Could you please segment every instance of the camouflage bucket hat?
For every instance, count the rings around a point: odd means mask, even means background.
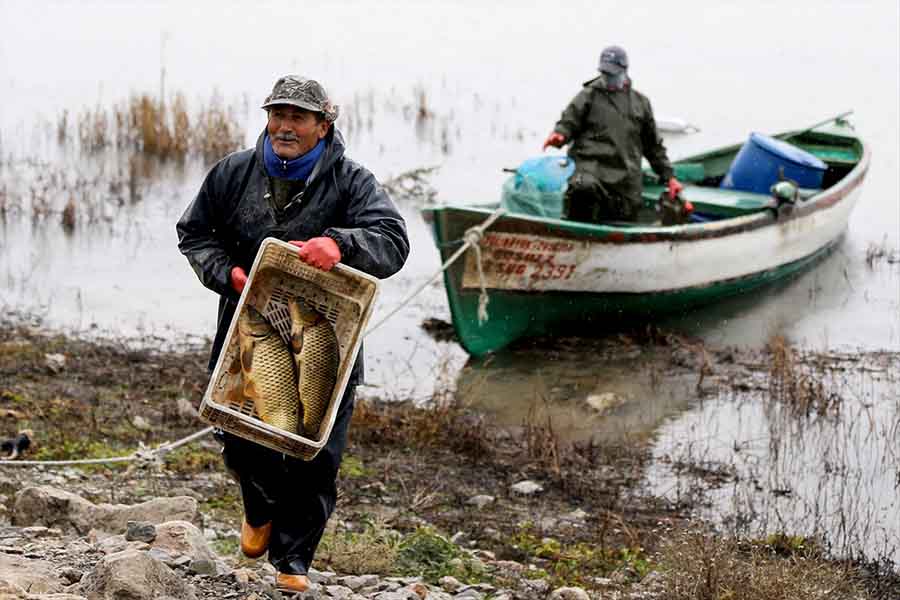
[[[323,86],[314,80],[292,75],[287,75],[278,79],[274,85],[272,91],[265,100],[261,108],[267,109],[275,105],[284,104],[291,105],[314,112],[322,113],[328,122],[333,122],[337,119],[339,111],[337,106],[332,104]]]
[[[618,46],[609,46],[603,50],[600,56],[598,70],[602,72],[617,75],[626,71],[628,66],[628,60],[627,55],[624,49]]]

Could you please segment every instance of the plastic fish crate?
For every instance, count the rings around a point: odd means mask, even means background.
[[[378,289],[378,280],[355,269],[339,264],[327,272],[308,265],[298,258],[296,247],[274,238],[267,238],[263,242],[255,260],[228,331],[222,350],[201,403],[200,417],[209,424],[282,453],[308,460],[312,459],[327,442],[336,418],[339,402],[343,395],[358,353],[366,325],[371,315]],[[279,333],[287,345],[290,335],[291,321],[287,303],[292,297],[299,297],[322,314],[334,327],[340,351],[340,360],[335,387],[316,437],[310,438],[269,425],[260,419],[252,400],[240,394],[229,393],[241,380],[240,368],[235,372],[234,365],[238,364],[239,346],[237,327],[238,318],[248,304],[260,311]]]

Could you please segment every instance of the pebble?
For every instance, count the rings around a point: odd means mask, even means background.
[[[483,593],[474,588],[470,588],[462,591],[454,595],[454,600],[482,600],[486,597]]]
[[[190,401],[185,397],[179,396],[176,402],[176,411],[179,416],[186,419],[193,419],[198,417],[198,412]]]
[[[157,538],[157,533],[155,525],[149,522],[133,521],[128,521],[126,525],[125,541],[140,541],[148,543],[152,543]]]
[[[192,560],[188,557],[189,563],[189,570],[194,573],[202,575],[213,575],[217,574],[217,568],[215,562],[207,559],[196,559]]]
[[[247,568],[239,568],[232,571],[232,576],[237,584],[244,586],[248,584],[252,580],[257,580],[255,572]]]
[[[495,501],[495,497],[488,495],[477,495],[468,499],[466,503],[470,505],[473,505],[480,509],[482,509]]]
[[[327,593],[329,598],[336,600],[350,600],[355,594],[351,588],[340,585],[329,585],[324,587],[325,592]]]
[[[131,423],[134,427],[140,431],[148,431],[152,429],[151,425],[147,419],[139,415],[137,415],[132,418]]]
[[[526,480],[517,483],[511,486],[511,489],[514,493],[527,496],[533,495],[543,491],[543,487],[534,481]]]
[[[355,592],[363,588],[376,584],[379,579],[377,575],[373,575],[346,576],[337,578],[336,582],[349,588]]]
[[[70,584],[73,584],[81,580],[83,572],[75,568],[71,567],[63,567],[59,572],[60,577]]]
[[[464,586],[459,580],[454,577],[448,575],[440,578],[438,583],[442,589],[448,592],[455,592]]]
[[[626,400],[625,398],[612,392],[605,392],[597,394],[590,394],[586,399],[586,403],[595,411],[599,414],[605,416],[624,404]]]
[[[590,597],[584,589],[576,587],[562,587],[553,591],[550,596],[550,600],[590,600]]]
[[[46,366],[52,373],[57,374],[61,372],[65,368],[67,360],[65,354],[49,353],[44,356]]]

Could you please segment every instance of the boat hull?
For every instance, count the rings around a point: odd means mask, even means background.
[[[831,251],[845,230],[850,214],[859,197],[870,157],[866,149],[857,165],[837,184],[798,205],[788,214],[772,210],[719,221],[670,227],[617,227],[507,214],[493,224],[479,244],[479,252],[470,249],[443,274],[454,325],[460,341],[470,354],[479,355],[494,351],[521,337],[554,334],[569,324],[613,323],[626,318],[652,319],[726,298],[794,275]],[[431,223],[444,261],[455,251],[468,229],[484,221],[493,209],[449,206],[425,210],[424,216]],[[488,296],[487,319],[478,319],[479,298],[483,287]]]

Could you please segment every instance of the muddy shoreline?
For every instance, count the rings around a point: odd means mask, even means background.
[[[339,502],[314,566],[344,574],[394,566],[369,564],[354,553],[351,540],[369,539],[375,545],[383,531],[409,537],[427,527],[462,548],[480,551],[494,560],[523,565],[528,576],[546,580],[550,587],[577,586],[595,594],[638,594],[647,575],[663,568],[667,549],[680,534],[710,529],[690,516],[695,508],[687,497],[680,504],[650,496],[637,488],[649,457],[648,435],[620,435],[615,438],[563,441],[546,415],[536,414],[513,426],[465,408],[452,393],[444,393],[428,408],[380,400],[362,387],[339,483]],[[26,428],[34,431],[34,443],[23,458],[35,460],[63,460],[128,455],[141,444],[152,447],[181,438],[205,426],[195,415],[207,380],[205,347],[169,352],[130,349],[124,344],[100,343],[53,335],[19,324],[5,323],[0,332],[0,432],[5,439]],[[133,503],[183,489],[198,498],[217,553],[238,565],[249,563],[238,555],[236,537],[241,515],[237,486],[225,475],[214,439],[208,437],[168,454],[163,465],[141,469],[132,464],[70,468],[0,468],[0,521],[8,520],[17,490],[52,479],[94,502]],[[704,348],[697,342],[650,329],[597,342],[612,353],[640,350],[658,370],[661,381],[678,380],[694,386],[700,396],[723,386],[769,386],[773,355]],[[844,569],[873,598],[889,598],[900,589],[896,573],[878,567],[831,562],[818,556],[829,568]],[[526,493],[514,491],[521,482],[534,482],[541,491]],[[720,485],[723,474],[711,469],[706,478],[710,486]],[[493,574],[490,581],[502,583],[504,575]]]

